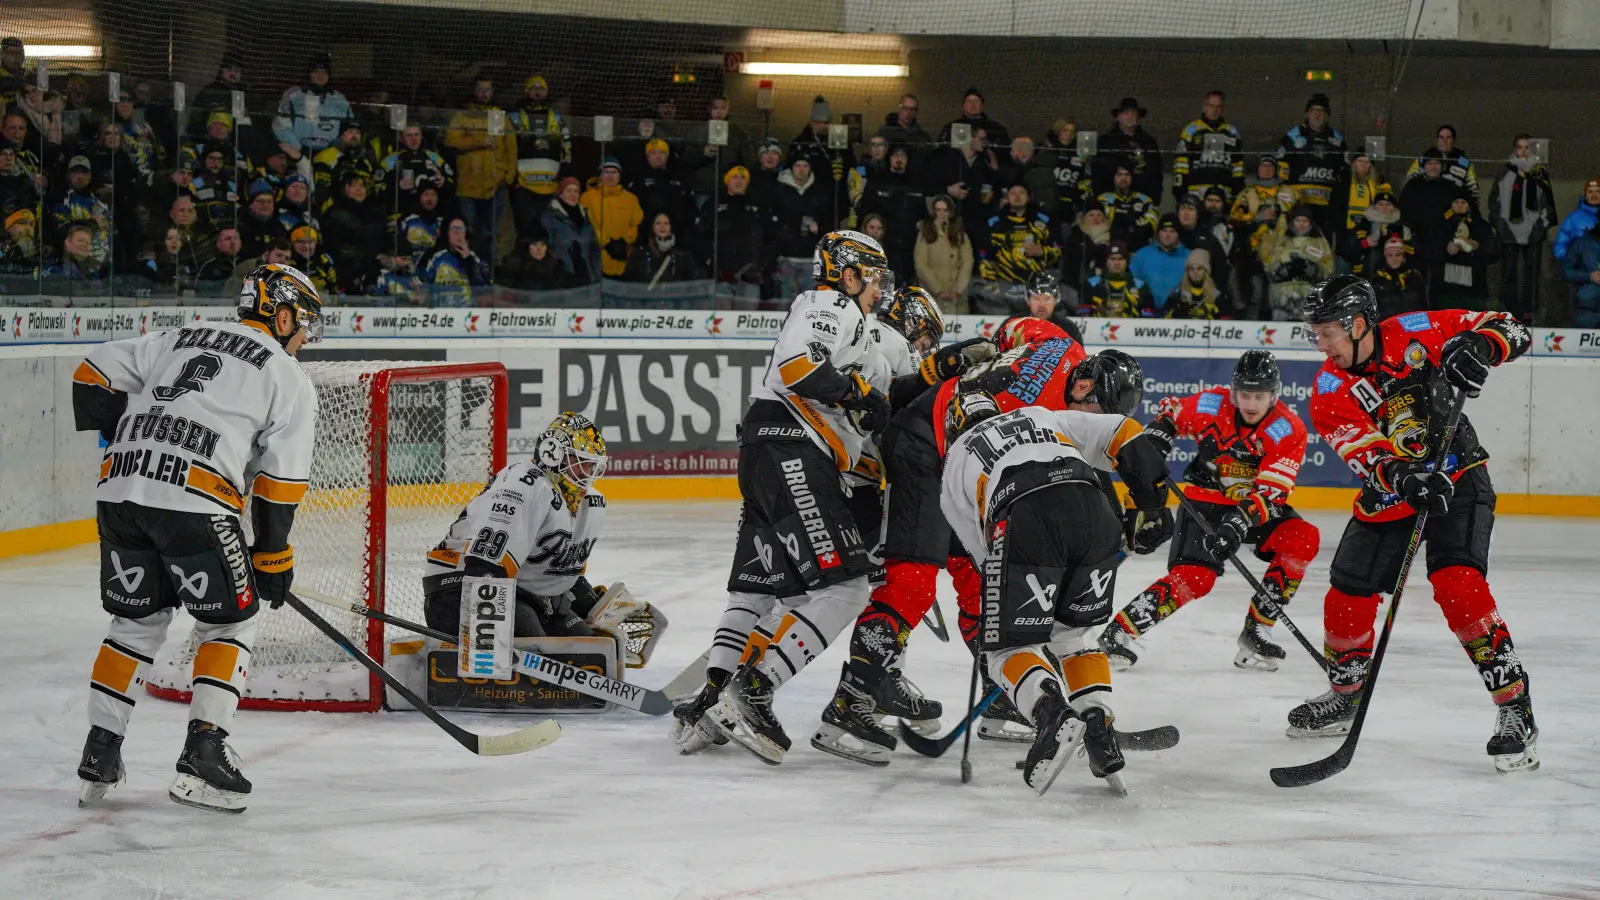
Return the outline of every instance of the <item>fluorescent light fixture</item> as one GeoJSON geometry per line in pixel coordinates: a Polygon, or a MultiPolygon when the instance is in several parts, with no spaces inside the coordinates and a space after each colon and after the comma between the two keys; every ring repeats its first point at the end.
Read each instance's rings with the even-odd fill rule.
{"type": "Polygon", "coordinates": [[[27,44],[24,49],[26,57],[32,58],[55,59],[91,59],[100,57],[102,47],[95,45],[63,45],[27,44]]]}
{"type": "Polygon", "coordinates": [[[771,76],[784,75],[826,77],[902,78],[909,76],[909,68],[904,65],[874,64],[845,64],[778,62],[746,62],[741,65],[741,73],[749,75],[771,76]]]}

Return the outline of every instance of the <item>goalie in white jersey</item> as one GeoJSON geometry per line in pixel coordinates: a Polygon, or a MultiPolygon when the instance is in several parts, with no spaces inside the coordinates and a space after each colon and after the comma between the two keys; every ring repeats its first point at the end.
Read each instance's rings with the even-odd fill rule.
{"type": "Polygon", "coordinates": [[[320,299],[310,280],[292,267],[266,264],[245,278],[236,323],[196,323],[180,329],[94,347],[74,375],[73,396],[77,429],[98,431],[107,443],[96,493],[100,541],[102,604],[113,620],[93,668],[88,709],[91,727],[78,771],[83,783],[80,803],[94,802],[124,776],[120,747],[137,698],[141,669],[152,661],[180,604],[194,617],[200,642],[194,660],[188,735],[169,794],[178,803],[233,813],[244,811],[251,788],[226,743],[251,655],[261,599],[279,607],[292,582],[294,558],[288,535],[310,476],[318,397],[294,358],[301,345],[321,339],[320,299]],[[248,546],[240,521],[249,497],[253,543],[248,546]]]}
{"type": "Polygon", "coordinates": [[[1094,393],[1065,412],[1029,406],[1001,414],[993,397],[981,391],[958,395],[947,410],[946,434],[957,435],[946,455],[940,504],[955,533],[983,572],[984,588],[979,630],[980,662],[1035,727],[1035,738],[1025,761],[1024,780],[1042,795],[1083,738],[1093,775],[1114,779],[1124,764],[1106,703],[1111,687],[1108,659],[1085,634],[1111,617],[1115,576],[1125,532],[1130,549],[1147,554],[1171,536],[1172,519],[1165,507],[1167,470],[1163,456],[1136,421],[1123,415],[1137,406],[1142,385],[1135,366],[1129,379],[1115,358],[1097,368],[1094,393]],[[1121,523],[1103,491],[1096,470],[1120,472],[1134,506],[1121,523]]]}
{"type": "Polygon", "coordinates": [[[674,736],[684,753],[730,739],[772,765],[778,764],[791,743],[771,711],[772,692],[804,668],[848,626],[867,603],[872,563],[862,527],[854,520],[840,478],[858,465],[872,436],[886,425],[892,410],[887,395],[867,381],[873,369],[886,366],[867,330],[866,315],[881,294],[892,294],[892,278],[883,249],[864,233],[830,232],[819,243],[812,262],[815,288],[796,297],[774,346],[769,366],[742,421],[738,479],[744,502],[729,588],[728,609],[719,625],[702,694],[675,710],[674,736]],[[735,652],[742,652],[736,675],[725,668],[735,652]]]}
{"type": "Polygon", "coordinates": [[[588,636],[597,628],[616,632],[630,616],[630,630],[645,640],[641,649],[630,655],[629,665],[642,666],[663,630],[665,618],[625,593],[606,595],[584,577],[589,557],[601,535],[606,508],[605,498],[594,486],[608,464],[607,448],[598,428],[584,415],[566,411],[555,418],[537,441],[533,458],[508,465],[465,507],[440,544],[428,553],[424,579],[425,615],[430,628],[454,634],[459,625],[464,577],[503,578],[514,582],[514,636],[588,636]]]}

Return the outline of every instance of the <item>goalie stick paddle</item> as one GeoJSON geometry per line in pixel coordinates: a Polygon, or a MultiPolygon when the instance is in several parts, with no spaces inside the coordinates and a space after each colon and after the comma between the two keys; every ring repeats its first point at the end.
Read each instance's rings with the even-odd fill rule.
{"type": "MultiPolygon", "coordinates": [[[[609,701],[623,707],[655,716],[665,715],[672,710],[672,702],[666,693],[630,684],[528,651],[513,651],[513,669],[541,681],[566,687],[578,693],[609,701]]],[[[458,637],[421,624],[374,610],[359,604],[346,603],[307,592],[306,597],[327,605],[348,610],[356,614],[388,623],[446,643],[455,644],[458,637]]]]}
{"type": "MultiPolygon", "coordinates": [[[[1358,706],[1349,732],[1337,750],[1327,757],[1303,765],[1271,768],[1270,776],[1275,785],[1284,788],[1306,786],[1317,783],[1343,771],[1351,763],[1368,712],[1380,667],[1388,644],[1409,572],[1421,542],[1428,516],[1426,509],[1417,512],[1409,543],[1397,578],[1383,628],[1372,656],[1358,706]]],[[[1442,442],[1432,462],[1432,470],[1438,470],[1447,458],[1467,397],[1466,391],[1457,391],[1450,410],[1442,442]]]]}
{"type": "Polygon", "coordinates": [[[515,755],[537,749],[556,741],[561,735],[560,726],[552,719],[507,734],[481,735],[466,730],[454,724],[410,690],[397,678],[360,649],[345,635],[309,608],[301,599],[291,592],[286,594],[285,601],[323,633],[464,747],[474,753],[483,756],[515,755]]]}
{"type": "MultiPolygon", "coordinates": [[[[1263,608],[1276,613],[1277,620],[1285,626],[1323,671],[1327,671],[1329,664],[1323,654],[1316,649],[1287,615],[1283,607],[1275,601],[1262,584],[1234,553],[1228,559],[1256,593],[1263,608]]],[[[1191,500],[1169,481],[1169,488],[1176,496],[1180,505],[1198,524],[1208,537],[1214,537],[1216,533],[1212,524],[1199,513],[1191,500]]]]}

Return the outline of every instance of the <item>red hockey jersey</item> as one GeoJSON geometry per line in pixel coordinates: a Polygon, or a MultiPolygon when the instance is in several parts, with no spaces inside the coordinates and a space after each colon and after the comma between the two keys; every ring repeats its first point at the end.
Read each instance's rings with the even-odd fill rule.
{"type": "Polygon", "coordinates": [[[1159,406],[1158,418],[1168,418],[1176,435],[1197,440],[1198,452],[1185,471],[1184,495],[1196,501],[1244,506],[1253,526],[1264,523],[1280,515],[1294,486],[1306,452],[1307,432],[1302,421],[1282,399],[1255,425],[1248,425],[1239,417],[1228,387],[1217,387],[1185,398],[1167,397],[1159,406]]]}

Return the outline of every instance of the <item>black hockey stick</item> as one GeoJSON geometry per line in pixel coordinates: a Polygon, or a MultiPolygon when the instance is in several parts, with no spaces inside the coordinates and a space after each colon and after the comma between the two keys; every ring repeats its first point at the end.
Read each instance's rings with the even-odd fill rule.
{"type": "Polygon", "coordinates": [[[537,749],[553,742],[561,736],[561,729],[553,719],[506,734],[484,736],[468,731],[454,724],[410,690],[397,678],[360,649],[345,635],[313,611],[294,593],[286,593],[285,601],[323,633],[464,747],[474,753],[483,756],[513,755],[537,749]]]}
{"type": "MultiPolygon", "coordinates": [[[[1329,665],[1323,653],[1316,649],[1287,615],[1283,607],[1268,593],[1263,585],[1234,553],[1228,559],[1256,593],[1263,609],[1271,614],[1275,611],[1277,620],[1285,626],[1323,671],[1327,670],[1329,665]]],[[[1169,488],[1176,495],[1181,506],[1198,524],[1208,537],[1216,537],[1215,527],[1195,508],[1192,500],[1186,497],[1181,490],[1171,484],[1169,479],[1169,488]]]]}
{"type": "MultiPolygon", "coordinates": [[[[1302,765],[1272,768],[1269,776],[1278,787],[1298,787],[1317,783],[1343,771],[1351,763],[1368,712],[1377,677],[1392,631],[1410,568],[1421,543],[1429,512],[1425,509],[1418,511],[1407,549],[1395,585],[1383,628],[1371,659],[1365,682],[1350,730],[1338,749],[1328,757],[1302,765]]],[[[1446,459],[1460,420],[1467,397],[1466,391],[1458,391],[1450,409],[1442,443],[1432,462],[1434,471],[1439,471],[1446,459]]]]}
{"type": "Polygon", "coordinates": [[[948,643],[950,639],[948,629],[939,604],[935,601],[929,613],[924,615],[922,622],[934,635],[941,642],[948,643]]]}
{"type": "MultiPolygon", "coordinates": [[[[514,669],[542,681],[562,686],[582,694],[615,703],[620,706],[655,716],[664,715],[672,710],[672,701],[664,692],[645,688],[572,666],[530,651],[518,651],[513,653],[514,669]]],[[[347,603],[308,593],[310,599],[399,627],[447,643],[456,644],[458,637],[397,616],[390,615],[359,604],[347,603]]]]}
{"type": "Polygon", "coordinates": [[[1001,690],[997,685],[981,700],[969,708],[968,716],[963,722],[959,723],[947,734],[938,738],[928,738],[915,732],[902,722],[899,726],[899,735],[908,747],[920,755],[932,758],[940,757],[965,735],[969,733],[971,724],[999,695],[1001,690]]]}
{"type": "MultiPolygon", "coordinates": [[[[974,702],[979,683],[979,677],[984,654],[980,652],[974,654],[974,661],[969,684],[967,716],[965,720],[963,749],[960,764],[960,775],[962,784],[971,782],[972,770],[969,757],[971,742],[971,724],[974,718],[974,702]]],[[[986,703],[990,700],[986,697],[986,703]]],[[[1000,689],[997,684],[996,690],[1000,689]]]]}

